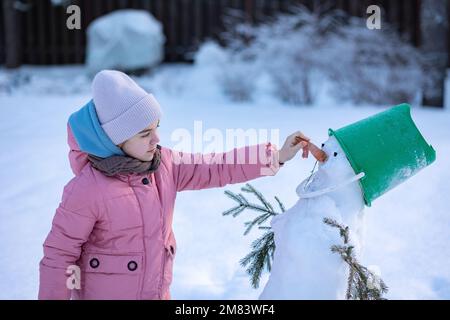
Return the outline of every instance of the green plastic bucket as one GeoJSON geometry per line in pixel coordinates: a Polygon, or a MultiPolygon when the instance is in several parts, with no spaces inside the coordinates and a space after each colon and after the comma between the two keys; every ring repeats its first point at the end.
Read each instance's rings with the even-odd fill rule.
{"type": "Polygon", "coordinates": [[[370,206],[372,201],[409,178],[420,170],[433,162],[436,156],[435,151],[432,146],[427,143],[412,120],[409,104],[401,104],[392,108],[336,130],[329,129],[329,136],[335,136],[347,157],[356,174],[364,173],[364,177],[359,180],[362,188],[366,205],[370,206]]]}

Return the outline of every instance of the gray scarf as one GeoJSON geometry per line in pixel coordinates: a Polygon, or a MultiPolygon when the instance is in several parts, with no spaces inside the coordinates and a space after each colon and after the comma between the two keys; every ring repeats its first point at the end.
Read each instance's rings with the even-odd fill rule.
{"type": "Polygon", "coordinates": [[[103,173],[107,176],[113,176],[120,173],[123,174],[131,173],[135,173],[142,174],[151,173],[157,170],[160,164],[161,158],[161,151],[160,153],[161,146],[157,145],[152,161],[142,161],[138,159],[131,157],[127,155],[123,156],[116,155],[105,158],[98,157],[92,154],[88,154],[88,159],[91,163],[92,166],[103,173]]]}

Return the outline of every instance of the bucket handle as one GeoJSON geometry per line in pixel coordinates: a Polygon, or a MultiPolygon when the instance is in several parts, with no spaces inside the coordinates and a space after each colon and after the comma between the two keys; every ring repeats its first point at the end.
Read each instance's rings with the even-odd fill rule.
{"type": "MultiPolygon", "coordinates": [[[[301,198],[311,198],[315,197],[334,191],[343,187],[353,182],[362,179],[365,175],[364,171],[336,185],[324,188],[323,189],[310,192],[306,192],[304,193],[297,191],[297,195],[301,198]]],[[[297,190],[301,190],[304,189],[304,185],[306,184],[307,180],[304,180],[297,188],[297,190]]]]}

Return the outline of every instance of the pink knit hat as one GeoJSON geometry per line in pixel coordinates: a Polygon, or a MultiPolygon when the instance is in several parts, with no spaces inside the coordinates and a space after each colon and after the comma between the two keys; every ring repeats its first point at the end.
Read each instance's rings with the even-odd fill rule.
{"type": "Polygon", "coordinates": [[[93,99],[98,117],[102,128],[113,143],[117,145],[134,136],[155,121],[161,118],[162,112],[159,104],[153,95],[148,93],[137,84],[128,76],[120,71],[110,70],[103,70],[96,74],[92,84],[93,99]]]}

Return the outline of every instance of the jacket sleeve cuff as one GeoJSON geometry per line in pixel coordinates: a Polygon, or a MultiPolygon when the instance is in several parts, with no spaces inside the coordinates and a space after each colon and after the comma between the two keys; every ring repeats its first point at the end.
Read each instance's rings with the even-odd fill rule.
{"type": "Polygon", "coordinates": [[[264,162],[265,163],[260,169],[261,176],[272,176],[276,174],[280,168],[284,165],[279,162],[279,151],[276,145],[269,142],[265,144],[265,154],[266,158],[264,162]]]}

